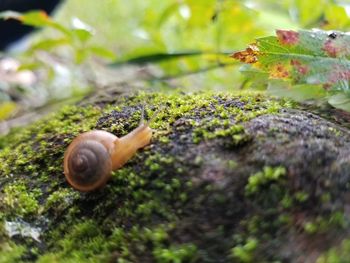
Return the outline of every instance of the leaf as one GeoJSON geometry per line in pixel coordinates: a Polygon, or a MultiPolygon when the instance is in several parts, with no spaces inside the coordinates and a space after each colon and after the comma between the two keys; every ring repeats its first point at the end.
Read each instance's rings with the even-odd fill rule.
{"type": "Polygon", "coordinates": [[[216,54],[217,55],[225,55],[225,56],[229,53],[208,53],[201,51],[183,51],[185,52],[164,53],[155,53],[147,55],[143,55],[125,60],[119,61],[112,64],[112,66],[120,66],[126,64],[143,64],[160,62],[162,61],[176,59],[184,57],[188,57],[202,55],[210,54],[212,55],[216,54]]]}
{"type": "Polygon", "coordinates": [[[213,22],[212,19],[215,14],[217,1],[215,0],[197,1],[199,0],[184,0],[185,4],[189,10],[189,14],[188,25],[191,27],[208,27],[208,23],[213,22]]]}
{"type": "Polygon", "coordinates": [[[180,5],[181,4],[177,2],[175,3],[171,3],[161,14],[158,20],[158,24],[157,22],[158,27],[160,27],[175,13],[179,10],[180,5]]]}
{"type": "Polygon", "coordinates": [[[313,99],[319,99],[324,98],[327,94],[327,92],[319,85],[312,85],[304,84],[296,85],[292,85],[288,82],[280,80],[272,80],[274,81],[270,81],[268,85],[267,92],[271,95],[279,97],[287,97],[296,101],[303,101],[313,99]]]}
{"type": "Polygon", "coordinates": [[[49,26],[52,21],[45,11],[32,11],[21,15],[19,19],[22,23],[27,25],[39,27],[44,26],[49,26]]]}
{"type": "Polygon", "coordinates": [[[83,29],[74,29],[71,31],[73,36],[74,36],[78,39],[83,43],[87,42],[93,35],[90,31],[83,29]]]}
{"type": "Polygon", "coordinates": [[[81,64],[82,63],[87,59],[89,54],[88,55],[88,50],[86,49],[77,49],[75,52],[75,61],[77,64],[81,64]]]}
{"type": "Polygon", "coordinates": [[[268,85],[268,74],[265,72],[253,67],[250,65],[242,65],[244,66],[240,67],[240,72],[244,75],[245,79],[246,80],[242,83],[241,88],[249,87],[258,90],[265,90],[268,85]]]}
{"type": "Polygon", "coordinates": [[[297,18],[302,26],[307,27],[309,27],[315,25],[322,17],[322,15],[327,3],[327,0],[307,0],[309,1],[301,0],[295,0],[295,5],[297,13],[297,18]]]}
{"type": "Polygon", "coordinates": [[[8,118],[16,111],[17,107],[17,105],[15,103],[11,102],[3,102],[1,103],[0,104],[0,121],[8,118]]]}
{"type": "Polygon", "coordinates": [[[347,83],[350,79],[350,35],[346,33],[333,31],[309,30],[292,31],[290,30],[276,30],[277,36],[266,37],[257,39],[256,43],[249,45],[247,49],[243,51],[237,52],[232,55],[235,59],[252,64],[256,67],[268,73],[270,78],[290,80],[294,84],[310,84],[321,85],[328,90],[349,90],[347,83]]]}
{"type": "Polygon", "coordinates": [[[250,65],[244,65],[240,68],[240,72],[246,76],[247,78],[263,80],[268,78],[268,73],[264,72],[265,71],[260,70],[257,68],[253,67],[250,65]]]}
{"type": "Polygon", "coordinates": [[[90,52],[100,57],[107,58],[105,59],[115,60],[116,58],[116,54],[112,51],[103,47],[99,46],[93,46],[89,47],[90,52]]]}
{"type": "Polygon", "coordinates": [[[61,32],[67,36],[71,37],[71,32],[63,26],[58,23],[54,21],[48,16],[46,12],[42,11],[30,11],[22,14],[22,13],[11,11],[6,11],[4,12],[0,12],[0,18],[5,19],[14,19],[19,21],[26,25],[36,27],[43,27],[45,26],[53,28],[61,32]]]}
{"type": "Polygon", "coordinates": [[[326,29],[331,29],[335,28],[340,29],[348,29],[350,24],[349,18],[347,14],[346,8],[343,6],[339,6],[334,4],[330,4],[325,10],[325,14],[324,15],[327,22],[325,26],[326,29]]]}
{"type": "Polygon", "coordinates": [[[17,70],[19,71],[24,70],[28,70],[33,71],[38,69],[39,67],[40,69],[41,63],[42,62],[33,62],[31,63],[21,64],[18,68],[17,70]]]}
{"type": "Polygon", "coordinates": [[[32,45],[30,49],[32,52],[36,50],[51,50],[58,47],[70,44],[70,43],[69,39],[65,38],[59,38],[57,39],[45,39],[38,42],[32,45]]]}
{"type": "Polygon", "coordinates": [[[350,94],[343,93],[339,93],[329,98],[328,103],[337,108],[345,110],[349,112],[350,112],[350,94]]]}

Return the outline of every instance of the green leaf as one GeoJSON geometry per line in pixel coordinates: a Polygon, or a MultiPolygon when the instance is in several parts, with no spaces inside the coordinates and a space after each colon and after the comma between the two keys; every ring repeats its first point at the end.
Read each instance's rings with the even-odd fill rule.
{"type": "Polygon", "coordinates": [[[241,88],[249,87],[258,90],[265,90],[268,84],[268,73],[265,72],[250,65],[244,65],[240,67],[240,72],[244,75],[245,79],[243,83],[242,84],[241,88]]]}
{"type": "Polygon", "coordinates": [[[69,39],[65,38],[60,38],[56,39],[45,39],[38,42],[32,45],[30,49],[32,52],[36,50],[51,50],[54,48],[55,48],[66,45],[71,43],[69,39]]]}
{"type": "Polygon", "coordinates": [[[67,36],[71,36],[71,31],[66,28],[58,23],[53,21],[44,11],[30,11],[22,14],[22,13],[11,11],[0,12],[0,18],[5,19],[14,19],[19,21],[26,25],[36,27],[45,27],[45,26],[53,28],[61,32],[67,36]]]}
{"type": "Polygon", "coordinates": [[[72,35],[76,37],[78,39],[83,43],[87,42],[93,35],[90,31],[83,29],[73,29],[72,31],[72,35]]]}
{"type": "Polygon", "coordinates": [[[38,62],[27,63],[21,64],[18,69],[18,71],[25,70],[32,70],[30,71],[36,70],[42,66],[42,62],[40,62],[36,61],[38,62]]]}
{"type": "Polygon", "coordinates": [[[100,57],[112,60],[115,60],[116,58],[116,54],[112,51],[103,47],[99,46],[92,46],[90,47],[89,48],[90,52],[100,57]]]}
{"type": "Polygon", "coordinates": [[[317,24],[318,20],[321,19],[323,12],[327,3],[327,0],[295,0],[295,4],[297,9],[297,18],[301,25],[310,27],[311,26],[315,24],[317,24]]]}
{"type": "Polygon", "coordinates": [[[281,97],[287,97],[292,99],[296,101],[303,101],[313,99],[319,99],[324,98],[327,94],[327,92],[319,85],[307,85],[309,84],[292,85],[285,81],[279,80],[275,80],[269,82],[267,90],[268,93],[274,96],[281,97]]]}
{"type": "Polygon", "coordinates": [[[181,6],[179,2],[175,2],[177,3],[171,3],[161,14],[158,20],[158,27],[162,26],[172,15],[178,11],[180,6],[181,6]]]}
{"type": "Polygon", "coordinates": [[[244,77],[246,77],[250,79],[254,79],[262,81],[267,79],[269,75],[266,72],[259,69],[251,66],[252,65],[244,65],[240,68],[240,72],[246,76],[244,77]]]}
{"type": "Polygon", "coordinates": [[[325,19],[327,22],[326,28],[329,29],[337,28],[338,29],[348,29],[348,28],[350,24],[349,18],[346,11],[345,7],[332,4],[328,6],[325,10],[325,19]]]}
{"type": "Polygon", "coordinates": [[[339,93],[341,94],[337,94],[329,98],[328,103],[336,108],[342,109],[350,112],[350,94],[344,93],[339,93]]]}
{"type": "MultiPolygon", "coordinates": [[[[212,53],[208,53],[200,51],[183,51],[185,52],[164,53],[155,53],[147,55],[143,55],[125,60],[119,61],[112,64],[112,66],[120,66],[126,64],[143,64],[160,62],[162,61],[176,59],[184,57],[189,57],[207,54],[214,54],[212,53]]],[[[215,53],[215,54],[228,56],[227,55],[230,53],[215,53]]]]}
{"type": "Polygon", "coordinates": [[[213,22],[212,19],[215,14],[217,5],[217,1],[215,0],[197,1],[199,0],[185,0],[185,5],[183,5],[183,7],[187,7],[189,10],[189,26],[194,27],[208,27],[208,23],[213,22]]]}
{"type": "Polygon", "coordinates": [[[81,64],[82,63],[87,59],[89,54],[88,55],[88,50],[86,49],[80,49],[75,51],[75,61],[77,64],[81,64]]]}
{"type": "Polygon", "coordinates": [[[28,25],[38,27],[46,26],[50,26],[50,25],[52,21],[46,12],[40,11],[31,11],[21,15],[19,19],[22,23],[28,25]]]}

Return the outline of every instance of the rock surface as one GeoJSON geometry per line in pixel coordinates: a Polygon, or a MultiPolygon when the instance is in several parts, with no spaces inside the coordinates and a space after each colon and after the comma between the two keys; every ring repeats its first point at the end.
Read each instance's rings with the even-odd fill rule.
{"type": "Polygon", "coordinates": [[[349,221],[350,131],[343,126],[301,109],[287,101],[276,100],[256,94],[229,95],[219,94],[169,95],[140,93],[106,101],[101,100],[92,105],[68,106],[57,113],[27,128],[15,132],[1,139],[0,162],[0,262],[232,262],[347,262],[340,260],[350,259],[349,221]],[[138,125],[142,104],[146,101],[146,118],[151,117],[158,108],[163,107],[150,126],[155,130],[151,144],[137,153],[125,166],[115,172],[105,188],[91,193],[81,193],[74,190],[65,181],[62,169],[63,154],[70,141],[79,133],[93,129],[103,129],[122,137],[138,125]]]}

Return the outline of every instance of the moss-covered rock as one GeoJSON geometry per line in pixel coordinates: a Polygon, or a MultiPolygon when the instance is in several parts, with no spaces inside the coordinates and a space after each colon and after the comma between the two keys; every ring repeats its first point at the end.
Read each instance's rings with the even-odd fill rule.
{"type": "Polygon", "coordinates": [[[173,95],[141,94],[97,101],[92,105],[68,106],[47,118],[1,139],[0,162],[0,262],[225,262],[336,262],[337,251],[349,256],[347,233],[349,228],[348,195],[350,176],[350,134],[349,130],[309,112],[298,110],[288,101],[276,100],[257,94],[215,94],[173,95]],[[122,136],[138,126],[143,103],[146,103],[146,117],[150,118],[158,108],[162,108],[150,126],[155,130],[151,144],[137,153],[124,167],[114,173],[105,188],[91,193],[81,193],[74,190],[65,181],[62,165],[64,151],[73,138],[82,132],[94,129],[101,129],[122,136]]]}

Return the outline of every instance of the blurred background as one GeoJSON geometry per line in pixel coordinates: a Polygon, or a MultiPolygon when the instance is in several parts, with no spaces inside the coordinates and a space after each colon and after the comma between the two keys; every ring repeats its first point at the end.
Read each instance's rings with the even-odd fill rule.
{"type": "MultiPolygon", "coordinates": [[[[58,107],[63,104],[74,102],[89,94],[117,94],[121,92],[138,90],[171,92],[176,91],[192,92],[197,91],[232,91],[251,87],[251,83],[238,71],[241,65],[229,57],[232,52],[243,49],[257,38],[274,34],[275,29],[321,28],[327,30],[335,30],[347,31],[350,25],[350,1],[322,0],[287,0],[283,1],[261,0],[240,1],[236,0],[131,0],[125,1],[115,0],[91,1],[67,0],[61,2],[49,19],[41,13],[30,13],[21,17],[16,13],[3,12],[2,18],[16,17],[24,23],[41,28],[2,52],[0,64],[0,133],[7,133],[12,127],[25,124],[58,107]]],[[[24,7],[27,0],[22,0],[24,7]]]]}

